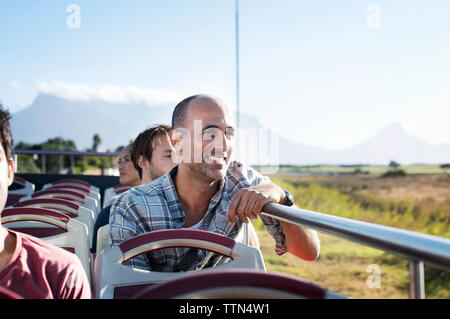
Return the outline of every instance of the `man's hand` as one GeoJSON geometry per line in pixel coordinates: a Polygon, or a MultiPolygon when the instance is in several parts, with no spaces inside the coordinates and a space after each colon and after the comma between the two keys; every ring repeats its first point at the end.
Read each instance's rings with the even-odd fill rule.
{"type": "MultiPolygon", "coordinates": [[[[271,183],[241,189],[232,201],[229,208],[227,215],[230,224],[234,224],[236,215],[242,223],[248,223],[248,218],[253,219],[257,218],[266,204],[271,202],[275,203],[284,204],[287,200],[286,194],[278,185],[271,183]]],[[[281,224],[286,237],[287,250],[303,260],[312,261],[318,258],[320,251],[320,241],[316,231],[300,226],[295,225],[282,221],[281,224]]]]}
{"type": "Polygon", "coordinates": [[[262,184],[247,188],[240,189],[237,195],[233,199],[230,205],[227,215],[230,224],[234,224],[236,215],[242,223],[248,223],[248,218],[252,219],[256,219],[266,204],[271,202],[276,203],[284,203],[286,196],[283,190],[278,185],[271,183],[267,184],[262,184]]]}

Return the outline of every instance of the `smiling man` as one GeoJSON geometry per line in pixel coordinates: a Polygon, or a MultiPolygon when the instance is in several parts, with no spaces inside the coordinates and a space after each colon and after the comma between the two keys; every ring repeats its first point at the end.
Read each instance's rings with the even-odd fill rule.
{"type": "MultiPolygon", "coordinates": [[[[196,95],[185,99],[176,106],[172,118],[171,141],[175,149],[176,160],[179,164],[166,175],[151,183],[129,191],[128,195],[114,203],[110,219],[111,229],[111,244],[116,245],[129,238],[147,232],[164,229],[189,228],[212,231],[235,239],[245,222],[259,216],[265,227],[275,240],[275,251],[280,255],[288,251],[305,260],[315,260],[319,254],[320,244],[316,231],[284,223],[260,214],[265,204],[271,202],[289,205],[294,205],[291,195],[254,170],[230,159],[233,151],[235,129],[230,110],[219,99],[205,95],[196,95]]],[[[221,263],[221,257],[209,253],[204,250],[184,248],[168,248],[162,250],[158,250],[131,260],[129,264],[134,267],[162,271],[183,271],[213,266],[221,263]]]]}

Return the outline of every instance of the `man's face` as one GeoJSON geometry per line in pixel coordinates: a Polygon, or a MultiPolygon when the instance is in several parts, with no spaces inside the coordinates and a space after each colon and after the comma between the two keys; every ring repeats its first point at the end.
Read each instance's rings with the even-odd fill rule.
{"type": "Polygon", "coordinates": [[[226,173],[232,153],[234,140],[234,128],[232,124],[232,118],[228,109],[222,102],[209,98],[202,98],[191,101],[188,107],[185,122],[185,128],[190,136],[182,142],[182,153],[183,161],[192,172],[206,179],[210,182],[216,181],[225,177],[226,173]]]}
{"type": "Polygon", "coordinates": [[[0,213],[4,209],[6,202],[8,194],[8,187],[12,184],[14,176],[14,164],[12,160],[7,159],[3,147],[0,142],[0,213]]]}
{"type": "Polygon", "coordinates": [[[151,179],[154,180],[168,173],[176,164],[172,159],[171,155],[173,150],[173,148],[169,140],[168,135],[164,134],[156,136],[152,139],[152,145],[153,149],[150,163],[149,167],[150,175],[151,179]]]}

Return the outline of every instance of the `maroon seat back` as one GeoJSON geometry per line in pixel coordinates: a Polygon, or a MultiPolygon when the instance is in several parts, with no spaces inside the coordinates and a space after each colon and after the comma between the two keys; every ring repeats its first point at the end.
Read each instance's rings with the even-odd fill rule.
{"type": "Polygon", "coordinates": [[[72,201],[64,199],[56,198],[35,198],[33,199],[27,200],[14,204],[13,207],[35,207],[51,209],[57,209],[62,211],[66,214],[72,218],[75,218],[79,215],[75,212],[78,211],[80,207],[80,205],[72,201]],[[55,208],[56,205],[59,208],[55,208]]]}
{"type": "Polygon", "coordinates": [[[164,299],[181,297],[185,298],[190,295],[194,295],[201,298],[245,298],[260,298],[264,290],[268,291],[268,298],[285,298],[286,294],[300,298],[308,298],[321,299],[325,297],[326,293],[325,289],[310,282],[289,275],[274,273],[268,273],[260,271],[242,270],[227,270],[213,271],[197,272],[181,277],[148,287],[133,296],[133,298],[142,299],[164,299]],[[254,296],[251,295],[251,291],[255,292],[254,296]],[[238,287],[235,291],[232,289],[238,287]]]}
{"type": "Polygon", "coordinates": [[[57,184],[72,183],[84,185],[86,187],[90,188],[92,185],[89,183],[85,181],[77,179],[61,179],[59,180],[53,181],[52,184],[56,186],[57,184]]]}
{"type": "MultiPolygon", "coordinates": [[[[4,223],[4,217],[12,217],[21,215],[26,217],[16,220],[19,221],[35,221],[42,222],[39,217],[41,216],[46,218],[49,217],[65,224],[70,220],[70,216],[67,215],[54,210],[41,208],[29,207],[20,207],[16,208],[12,208],[4,209],[1,214],[2,218],[2,223],[4,223]]],[[[52,236],[57,235],[63,233],[67,231],[64,227],[60,227],[61,223],[56,222],[49,225],[56,226],[57,227],[11,227],[12,230],[28,234],[39,238],[43,238],[52,236]]]]}
{"type": "Polygon", "coordinates": [[[89,194],[90,193],[90,189],[87,187],[83,185],[71,185],[57,184],[57,185],[46,188],[45,190],[56,190],[65,189],[78,191],[85,194],[89,194]]]}
{"type": "Polygon", "coordinates": [[[73,200],[72,197],[75,197],[78,202],[83,203],[84,203],[86,196],[86,194],[84,194],[78,191],[65,189],[59,189],[55,190],[45,190],[33,193],[31,198],[38,198],[44,196],[50,195],[51,197],[64,199],[73,200]]]}
{"type": "Polygon", "coordinates": [[[28,196],[25,194],[18,194],[8,193],[7,200],[5,206],[6,207],[10,206],[18,202],[23,197],[28,196]]]}

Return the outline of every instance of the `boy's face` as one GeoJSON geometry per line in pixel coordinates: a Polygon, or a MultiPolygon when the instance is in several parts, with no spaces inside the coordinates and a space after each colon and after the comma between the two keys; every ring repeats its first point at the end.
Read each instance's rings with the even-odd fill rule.
{"type": "Polygon", "coordinates": [[[8,194],[8,187],[12,184],[14,176],[14,162],[6,157],[4,149],[0,142],[0,212],[4,209],[6,202],[8,194]]]}
{"type": "Polygon", "coordinates": [[[153,150],[151,159],[149,167],[150,173],[150,177],[154,180],[168,173],[176,164],[172,159],[171,155],[172,155],[173,148],[170,142],[169,137],[165,134],[161,134],[154,137],[152,143],[153,150]]]}

